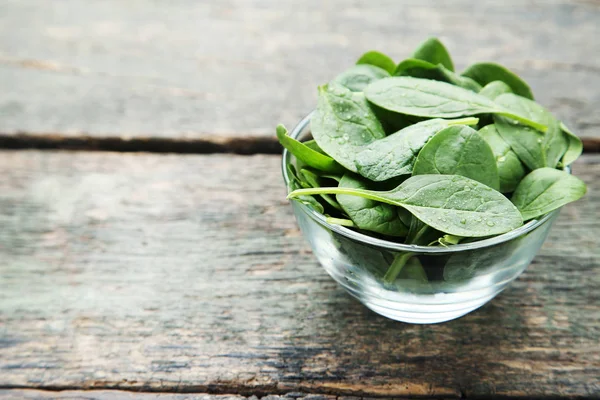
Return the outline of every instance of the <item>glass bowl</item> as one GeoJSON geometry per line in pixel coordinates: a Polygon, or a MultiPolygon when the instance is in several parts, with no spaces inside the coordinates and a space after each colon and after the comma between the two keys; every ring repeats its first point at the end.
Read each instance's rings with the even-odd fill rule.
{"type": "MultiPolygon", "coordinates": [[[[471,243],[444,246],[422,246],[401,244],[368,236],[342,226],[328,223],[326,217],[299,201],[291,201],[297,222],[317,259],[331,277],[350,294],[376,313],[398,321],[421,324],[438,323],[458,318],[484,305],[503,290],[526,269],[544,242],[560,210],[554,211],[517,229],[505,234],[471,243]],[[397,274],[388,272],[397,259],[410,260],[397,274]]],[[[291,136],[300,140],[309,135],[310,114],[291,131],[291,136]]],[[[293,156],[284,149],[282,169],[284,181],[289,189],[289,178],[286,167],[293,156]]]]}

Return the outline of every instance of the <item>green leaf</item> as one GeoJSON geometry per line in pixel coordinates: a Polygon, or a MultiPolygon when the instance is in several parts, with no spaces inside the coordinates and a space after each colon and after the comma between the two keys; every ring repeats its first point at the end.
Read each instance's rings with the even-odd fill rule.
{"type": "Polygon", "coordinates": [[[573,176],[566,172],[550,168],[541,168],[533,171],[524,177],[516,189],[511,199],[521,213],[524,220],[529,220],[546,214],[549,212],[559,208],[566,204],[577,200],[585,194],[587,189],[585,183],[577,177],[573,176]]]}
{"type": "Polygon", "coordinates": [[[477,118],[467,118],[462,120],[449,120],[437,119],[427,120],[410,126],[384,138],[373,142],[362,149],[356,156],[355,163],[359,174],[373,181],[381,181],[405,174],[411,174],[418,153],[431,137],[444,128],[456,123],[477,124],[477,118]]]}
{"type": "Polygon", "coordinates": [[[394,76],[409,76],[417,78],[429,79],[446,82],[475,92],[479,92],[481,88],[479,84],[470,78],[461,76],[447,69],[441,64],[433,64],[429,62],[417,59],[406,59],[399,64],[393,73],[394,76]]]}
{"type": "Polygon", "coordinates": [[[359,64],[351,67],[334,78],[332,82],[334,82],[345,87],[354,92],[362,92],[366,86],[375,81],[390,76],[390,74],[385,70],[376,66],[365,64],[359,64]]]}
{"type": "Polygon", "coordinates": [[[499,134],[494,124],[483,127],[478,133],[486,141],[493,151],[496,161],[498,171],[500,187],[500,192],[505,193],[510,193],[515,189],[526,173],[525,169],[516,153],[512,151],[510,146],[499,134]]]}
{"type": "Polygon", "coordinates": [[[505,83],[501,81],[492,81],[484,86],[479,92],[479,94],[484,96],[492,100],[494,100],[499,96],[506,93],[513,93],[510,87],[505,83]]]}
{"type": "Polygon", "coordinates": [[[365,94],[368,100],[378,106],[397,113],[433,118],[454,118],[489,113],[506,116],[543,131],[548,128],[544,125],[527,118],[505,108],[486,97],[465,89],[444,82],[408,77],[390,77],[373,82],[365,88],[365,94]]]}
{"type": "Polygon", "coordinates": [[[524,164],[531,170],[544,167],[555,167],[567,149],[567,140],[561,131],[559,123],[550,112],[532,100],[513,94],[503,94],[496,98],[496,102],[503,107],[548,127],[546,134],[531,129],[507,118],[499,116],[494,117],[495,124],[499,134],[510,146],[524,164]]]}
{"type": "Polygon", "coordinates": [[[493,81],[502,81],[510,87],[514,93],[523,97],[533,100],[534,98],[531,90],[527,83],[514,73],[506,68],[498,64],[489,62],[482,63],[475,63],[468,67],[461,75],[471,78],[483,86],[484,86],[493,81]]]}
{"type": "MultiPolygon", "coordinates": [[[[317,188],[322,186],[321,179],[318,175],[307,169],[304,168],[300,170],[300,174],[311,187],[317,188]]],[[[330,205],[339,211],[343,211],[342,207],[338,203],[332,196],[326,194],[322,194],[321,197],[330,205]]]]}
{"type": "Polygon", "coordinates": [[[344,194],[353,195],[405,208],[424,223],[442,232],[454,235],[468,237],[479,237],[495,235],[510,231],[522,225],[522,218],[516,207],[500,193],[476,181],[457,175],[418,175],[410,178],[405,181],[394,190],[383,192],[335,187],[331,188],[301,189],[288,194],[288,198],[294,198],[301,195],[328,194],[344,194]]]}
{"type": "Polygon", "coordinates": [[[454,71],[454,66],[448,51],[438,38],[431,37],[420,44],[413,54],[413,58],[423,60],[435,65],[440,64],[450,71],[454,71]]]}
{"type": "Polygon", "coordinates": [[[494,189],[499,190],[499,182],[498,171],[495,157],[488,143],[473,129],[467,126],[458,125],[447,127],[431,138],[418,154],[413,171],[413,175],[435,174],[450,175],[461,175],[477,181],[494,189]]]}
{"type": "Polygon", "coordinates": [[[323,171],[334,173],[340,173],[344,171],[343,167],[332,158],[312,148],[306,143],[302,143],[290,137],[286,128],[281,124],[277,126],[276,132],[279,142],[293,155],[299,160],[310,167],[323,171]]]}
{"type": "Polygon", "coordinates": [[[422,245],[426,245],[430,243],[437,238],[439,238],[441,234],[440,232],[434,229],[423,222],[416,217],[411,215],[411,220],[409,226],[409,231],[406,238],[405,243],[407,244],[422,245]]]}
{"type": "MultiPolygon", "coordinates": [[[[293,192],[303,187],[299,178],[293,165],[287,163],[287,168],[289,179],[289,190],[293,192]]],[[[305,196],[298,196],[297,200],[318,212],[322,214],[324,213],[324,209],[323,205],[316,200],[313,196],[309,195],[305,196]]],[[[308,183],[305,187],[309,187],[308,183]]]]}
{"type": "Polygon", "coordinates": [[[357,152],[364,146],[375,140],[385,137],[385,133],[382,126],[369,106],[362,93],[355,93],[341,86],[334,83],[319,87],[319,95],[317,108],[311,119],[311,130],[314,138],[320,147],[340,164],[352,172],[357,172],[354,160],[357,152]]]}
{"type": "Polygon", "coordinates": [[[567,149],[563,156],[561,161],[564,166],[568,166],[578,158],[582,153],[583,149],[583,145],[581,139],[570,130],[565,124],[561,122],[560,127],[562,131],[565,135],[567,139],[568,145],[567,149]]]}
{"type": "MultiPolygon", "coordinates": [[[[402,221],[396,207],[391,205],[355,196],[341,195],[337,195],[336,197],[343,210],[359,229],[370,231],[391,236],[397,236],[404,237],[408,232],[408,228],[402,221]]],[[[346,173],[338,185],[343,188],[364,189],[368,189],[367,183],[362,180],[357,176],[351,173],[346,173]]]]}
{"type": "Polygon", "coordinates": [[[505,253],[507,252],[506,246],[494,247],[473,251],[464,251],[453,254],[444,267],[443,274],[444,280],[448,282],[462,282],[467,281],[497,265],[499,261],[506,257],[505,253]]]}
{"type": "Polygon", "coordinates": [[[386,71],[391,75],[394,71],[396,66],[394,61],[388,56],[380,52],[376,51],[370,51],[365,53],[360,57],[356,63],[357,65],[364,64],[372,65],[380,68],[386,71]]]}

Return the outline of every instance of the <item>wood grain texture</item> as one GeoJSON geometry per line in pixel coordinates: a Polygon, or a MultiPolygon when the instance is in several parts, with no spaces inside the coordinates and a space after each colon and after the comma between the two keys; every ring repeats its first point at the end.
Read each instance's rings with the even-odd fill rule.
{"type": "Polygon", "coordinates": [[[507,397],[597,397],[600,393],[600,223],[597,219],[600,188],[600,156],[583,156],[573,168],[591,187],[588,196],[564,209],[541,253],[522,276],[488,305],[458,320],[431,326],[407,325],[376,316],[337,287],[316,262],[298,230],[286,200],[279,170],[279,156],[188,156],[68,152],[4,151],[0,153],[0,388],[119,389],[139,391],[231,393],[248,396],[300,392],[337,395],[452,398],[507,397]]]}
{"type": "Polygon", "coordinates": [[[496,60],[519,72],[531,85],[539,101],[567,122],[575,132],[584,137],[599,137],[600,120],[596,111],[600,98],[600,40],[600,4],[596,1],[520,0],[496,1],[454,0],[450,2],[422,0],[364,2],[340,0],[295,2],[275,0],[229,0],[162,2],[146,0],[119,1],[27,0],[0,3],[0,134],[26,133],[77,136],[163,137],[194,138],[216,135],[232,137],[273,136],[276,123],[294,124],[316,105],[316,87],[353,63],[362,52],[375,48],[385,51],[398,60],[409,55],[417,44],[430,34],[440,36],[448,45],[460,70],[473,61],[496,60]]]}

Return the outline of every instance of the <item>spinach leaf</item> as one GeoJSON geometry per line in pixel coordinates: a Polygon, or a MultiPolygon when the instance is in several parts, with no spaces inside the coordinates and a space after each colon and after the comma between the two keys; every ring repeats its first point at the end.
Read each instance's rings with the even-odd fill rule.
{"type": "Polygon", "coordinates": [[[471,179],[457,175],[420,175],[409,178],[394,190],[383,192],[335,187],[297,190],[289,194],[287,198],[294,198],[301,195],[328,194],[344,194],[353,195],[402,207],[406,209],[426,224],[442,232],[454,235],[468,237],[481,237],[505,233],[522,225],[522,219],[518,209],[500,193],[471,179]]]}
{"type": "Polygon", "coordinates": [[[429,79],[451,83],[452,84],[476,92],[480,92],[481,86],[477,82],[467,77],[460,76],[449,70],[440,64],[433,64],[429,62],[417,59],[406,59],[399,64],[393,73],[394,76],[409,76],[417,78],[429,79]]]}
{"type": "Polygon", "coordinates": [[[365,95],[368,101],[388,110],[404,114],[434,118],[453,118],[490,113],[509,117],[530,126],[543,131],[547,130],[546,126],[507,109],[484,96],[444,82],[408,77],[390,77],[373,82],[365,88],[365,95]]]}
{"type": "Polygon", "coordinates": [[[560,124],[560,128],[567,138],[568,146],[562,158],[561,162],[563,166],[568,166],[580,156],[583,150],[582,140],[570,130],[565,124],[561,122],[560,124]]]}
{"type": "MultiPolygon", "coordinates": [[[[342,261],[347,268],[347,274],[345,277],[349,283],[353,283],[352,278],[361,277],[367,274],[379,280],[384,276],[385,272],[389,268],[389,263],[382,252],[376,248],[358,244],[353,240],[347,238],[341,235],[332,236],[333,241],[337,243],[338,250],[342,256],[342,261]]],[[[358,278],[359,282],[363,280],[358,278]]]]}
{"type": "Polygon", "coordinates": [[[311,119],[311,130],[314,138],[320,147],[340,164],[352,172],[357,172],[354,161],[356,153],[364,146],[375,140],[385,137],[385,133],[381,124],[374,114],[362,93],[355,93],[337,84],[332,83],[319,87],[319,95],[317,108],[311,119]]]}
{"type": "Polygon", "coordinates": [[[448,51],[438,38],[431,37],[420,44],[413,54],[413,58],[426,61],[435,65],[440,64],[450,71],[454,71],[454,66],[448,51]]]}
{"type": "MultiPolygon", "coordinates": [[[[287,168],[289,179],[289,190],[294,191],[301,188],[306,188],[310,187],[307,183],[306,186],[302,185],[295,168],[292,164],[287,164],[287,168]]],[[[324,209],[323,205],[318,202],[313,196],[309,195],[307,196],[299,196],[298,201],[308,206],[318,212],[322,214],[324,213],[324,209]]]]}
{"type": "Polygon", "coordinates": [[[500,187],[500,192],[505,193],[513,192],[526,173],[525,169],[518,157],[511,149],[510,145],[500,136],[494,124],[483,127],[479,130],[479,134],[488,144],[491,148],[496,158],[496,162],[498,171],[500,187]]]}
{"type": "Polygon", "coordinates": [[[482,183],[496,190],[499,190],[499,178],[495,157],[488,143],[473,129],[467,126],[458,125],[447,127],[431,138],[418,154],[413,170],[413,175],[435,174],[464,176],[482,183]]]}
{"type": "Polygon", "coordinates": [[[321,154],[326,155],[327,155],[318,145],[314,139],[312,139],[304,142],[300,142],[302,143],[306,146],[315,151],[321,154]]]}
{"type": "MultiPolygon", "coordinates": [[[[358,228],[391,236],[397,236],[404,237],[408,232],[408,228],[402,221],[396,207],[391,205],[359,197],[355,196],[341,195],[337,195],[336,197],[343,210],[358,228]]],[[[351,173],[346,173],[342,178],[338,186],[344,188],[363,189],[368,189],[368,185],[357,176],[351,173]]]]}
{"type": "Polygon", "coordinates": [[[506,118],[499,116],[494,117],[495,124],[499,134],[510,146],[524,164],[531,170],[544,167],[555,167],[568,147],[567,141],[560,128],[559,122],[544,108],[533,101],[514,94],[503,94],[495,99],[498,104],[548,127],[548,131],[544,134],[506,118]]]}
{"type": "Polygon", "coordinates": [[[513,93],[510,87],[505,83],[501,81],[492,81],[484,86],[479,92],[479,94],[484,96],[492,100],[494,100],[502,94],[509,93],[513,93]]]}
{"type": "Polygon", "coordinates": [[[307,165],[313,168],[323,171],[334,173],[340,173],[344,171],[343,167],[332,158],[312,148],[306,143],[302,143],[290,137],[286,128],[281,124],[277,126],[276,132],[279,142],[293,155],[307,165]]]}
{"type": "Polygon", "coordinates": [[[444,280],[448,282],[462,282],[467,281],[475,277],[479,273],[483,273],[497,265],[499,260],[503,258],[507,258],[506,251],[506,246],[499,246],[481,250],[459,252],[452,255],[444,267],[443,274],[444,280]]]}
{"type": "Polygon", "coordinates": [[[373,181],[381,181],[405,174],[411,174],[418,153],[428,140],[445,127],[455,124],[477,124],[477,118],[468,118],[460,120],[453,120],[433,119],[417,123],[384,138],[373,142],[363,148],[356,156],[355,163],[359,174],[373,181]]]}
{"type": "Polygon", "coordinates": [[[423,245],[427,245],[443,234],[441,232],[434,229],[426,224],[415,216],[411,216],[412,218],[409,225],[409,231],[406,238],[405,242],[406,244],[423,245]]]}
{"type": "Polygon", "coordinates": [[[527,83],[514,73],[499,64],[488,62],[483,63],[475,63],[468,67],[461,75],[471,78],[480,84],[484,86],[493,81],[502,81],[508,85],[512,90],[516,94],[527,98],[533,100],[534,98],[531,90],[527,83]]]}
{"type": "Polygon", "coordinates": [[[541,168],[533,171],[523,178],[517,187],[513,195],[511,200],[516,206],[522,214],[524,220],[529,220],[541,216],[566,204],[577,200],[583,196],[586,192],[586,186],[584,182],[578,178],[566,172],[550,168],[541,168]]]}
{"type": "MultiPolygon", "coordinates": [[[[300,175],[304,177],[304,179],[312,188],[316,188],[321,187],[321,179],[318,175],[307,169],[304,168],[300,170],[300,175]]],[[[332,196],[326,194],[322,194],[321,197],[330,205],[339,211],[343,211],[342,207],[338,203],[332,196]]]]}
{"type": "Polygon", "coordinates": [[[388,56],[380,52],[376,51],[370,51],[363,54],[356,63],[357,65],[364,64],[372,65],[380,68],[386,71],[391,75],[394,71],[396,66],[394,61],[388,56]]]}
{"type": "Polygon", "coordinates": [[[378,119],[382,124],[385,131],[388,135],[396,132],[409,126],[426,120],[426,118],[407,115],[402,114],[390,111],[380,107],[370,102],[369,104],[372,110],[378,119]]]}
{"type": "Polygon", "coordinates": [[[345,87],[354,92],[362,92],[367,85],[377,80],[390,76],[390,74],[385,70],[376,66],[367,64],[359,64],[361,65],[356,65],[343,72],[334,78],[333,82],[345,87]]]}

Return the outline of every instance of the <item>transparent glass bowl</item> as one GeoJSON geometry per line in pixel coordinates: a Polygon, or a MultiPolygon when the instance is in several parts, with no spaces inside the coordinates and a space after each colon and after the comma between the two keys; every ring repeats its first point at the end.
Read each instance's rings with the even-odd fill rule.
{"type": "MultiPolygon", "coordinates": [[[[374,238],[338,225],[329,224],[324,216],[300,202],[292,201],[293,210],[300,228],[318,260],[330,276],[352,295],[370,309],[386,317],[403,322],[423,324],[444,322],[464,315],[480,307],[493,298],[504,289],[526,269],[544,242],[559,211],[559,209],[506,234],[466,244],[453,245],[449,247],[407,245],[374,238]],[[396,258],[409,256],[419,261],[421,266],[404,267],[398,278],[389,283],[383,278],[396,258]]],[[[309,134],[310,114],[300,122],[291,133],[292,138],[301,139],[309,134]]],[[[289,187],[289,178],[286,166],[293,156],[284,149],[282,170],[285,183],[289,187]]]]}

